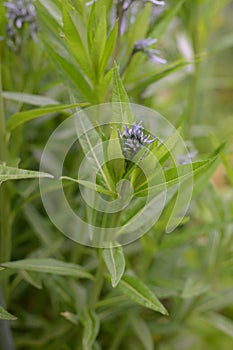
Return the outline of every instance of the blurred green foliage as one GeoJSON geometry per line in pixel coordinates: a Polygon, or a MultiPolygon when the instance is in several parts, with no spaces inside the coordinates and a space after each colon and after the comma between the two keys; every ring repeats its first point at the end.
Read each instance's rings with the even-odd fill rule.
{"type": "MultiPolygon", "coordinates": [[[[0,151],[1,169],[15,178],[33,178],[25,181],[9,181],[0,186],[0,260],[2,268],[0,272],[1,296],[0,318],[12,321],[0,321],[0,349],[7,350],[15,349],[77,350],[81,349],[212,350],[232,349],[233,327],[233,147],[232,62],[233,40],[231,12],[233,4],[228,0],[167,0],[165,7],[153,5],[150,1],[133,1],[127,10],[122,7],[126,1],[100,0],[89,6],[82,0],[38,0],[34,3],[39,22],[38,43],[29,39],[27,26],[20,31],[24,39],[18,53],[7,47],[6,34],[7,17],[4,2],[0,1],[0,51],[2,88],[0,92],[0,151]],[[119,95],[128,94],[130,101],[157,110],[177,127],[182,126],[184,140],[199,151],[199,157],[203,159],[223,142],[227,145],[220,153],[221,163],[209,181],[212,169],[207,174],[205,185],[191,203],[188,215],[177,229],[169,235],[164,233],[169,209],[164,212],[159,224],[139,240],[109,253],[79,245],[67,239],[52,225],[41,203],[37,177],[41,153],[50,134],[70,113],[69,104],[73,102],[95,104],[111,101],[115,60],[120,68],[119,82],[123,82],[119,95]],[[167,64],[155,64],[143,50],[134,53],[135,42],[147,38],[159,40],[152,47],[160,50],[159,57],[166,58],[167,64]],[[36,171],[21,174],[17,167],[36,171]],[[165,315],[164,307],[170,315],[165,315]]],[[[82,158],[72,159],[72,149],[65,164],[72,177],[82,158]]],[[[73,196],[73,186],[66,186],[66,196],[73,196]]]]}

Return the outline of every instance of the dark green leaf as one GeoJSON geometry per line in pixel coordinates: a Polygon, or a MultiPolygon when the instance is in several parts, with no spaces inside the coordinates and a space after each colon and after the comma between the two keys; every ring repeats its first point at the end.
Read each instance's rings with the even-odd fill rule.
{"type": "Polygon", "coordinates": [[[41,259],[27,259],[8,262],[1,264],[1,267],[17,270],[22,270],[53,274],[57,275],[61,275],[74,277],[81,278],[93,279],[93,276],[83,268],[77,264],[69,263],[61,261],[54,259],[46,258],[48,259],[41,259]]]}
{"type": "Polygon", "coordinates": [[[20,125],[31,120],[35,119],[44,115],[69,109],[77,107],[82,107],[88,105],[88,103],[73,103],[75,104],[61,105],[57,105],[49,106],[41,108],[25,111],[17,113],[11,116],[7,123],[7,127],[8,131],[11,131],[20,125]]]}

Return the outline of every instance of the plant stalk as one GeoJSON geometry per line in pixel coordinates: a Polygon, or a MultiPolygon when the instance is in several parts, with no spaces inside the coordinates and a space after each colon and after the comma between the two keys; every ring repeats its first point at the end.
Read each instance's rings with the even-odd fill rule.
{"type": "MultiPolygon", "coordinates": [[[[8,261],[10,257],[11,246],[10,223],[10,201],[8,188],[6,183],[3,183],[0,187],[0,262],[8,261]]],[[[0,162],[5,164],[7,160],[7,140],[6,135],[7,137],[5,118],[4,107],[2,95],[2,87],[1,76],[2,68],[0,64],[0,162]]],[[[7,279],[3,279],[3,293],[7,295],[7,279]]]]}
{"type": "MultiPolygon", "coordinates": [[[[99,254],[99,261],[98,268],[96,274],[95,281],[92,288],[89,300],[89,304],[90,308],[95,308],[95,306],[99,298],[104,281],[104,273],[105,267],[104,262],[101,256],[101,254],[99,254]]],[[[101,253],[100,249],[99,252],[100,253],[101,253]]]]}

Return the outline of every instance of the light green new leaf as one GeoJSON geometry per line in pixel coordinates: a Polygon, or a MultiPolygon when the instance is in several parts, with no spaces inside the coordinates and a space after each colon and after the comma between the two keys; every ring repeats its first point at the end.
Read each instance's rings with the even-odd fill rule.
{"type": "Polygon", "coordinates": [[[147,286],[144,282],[137,277],[136,276],[124,275],[118,284],[117,288],[131,300],[145,307],[158,312],[162,313],[163,315],[167,315],[168,313],[164,306],[159,301],[154,294],[147,286]]]}
{"type": "Polygon", "coordinates": [[[129,100],[128,96],[124,87],[120,76],[119,69],[118,65],[115,62],[113,77],[113,89],[112,93],[113,113],[113,121],[121,123],[122,122],[125,124],[133,123],[133,118],[129,100]]]}
{"type": "Polygon", "coordinates": [[[107,28],[106,15],[106,8],[103,3],[101,7],[101,13],[98,9],[99,4],[92,6],[89,18],[88,27],[88,38],[89,50],[92,62],[92,65],[95,71],[96,79],[98,82],[102,79],[102,75],[103,71],[100,71],[100,67],[105,47],[106,41],[107,28]]]}
{"type": "Polygon", "coordinates": [[[121,180],[125,170],[125,162],[120,143],[118,135],[117,127],[114,125],[112,128],[112,130],[110,138],[107,149],[107,154],[109,163],[109,167],[110,173],[112,173],[116,184],[120,180],[121,180]]]}
{"type": "Polygon", "coordinates": [[[94,311],[90,309],[86,309],[81,316],[81,321],[84,327],[83,339],[82,342],[83,346],[83,350],[88,350],[92,349],[93,344],[99,332],[100,326],[100,321],[98,316],[94,311]]]}
{"type": "Polygon", "coordinates": [[[111,278],[112,286],[115,288],[119,282],[124,272],[125,268],[125,260],[123,250],[121,246],[119,246],[113,247],[111,242],[109,248],[105,248],[103,251],[103,258],[111,276],[111,278]]]}
{"type": "Polygon", "coordinates": [[[24,103],[37,106],[43,106],[59,104],[59,102],[51,98],[43,96],[30,94],[17,92],[4,91],[2,94],[3,98],[7,99],[24,103]]]}
{"type": "Polygon", "coordinates": [[[151,333],[147,324],[140,316],[132,314],[130,318],[130,322],[136,335],[137,335],[141,342],[145,350],[153,350],[154,348],[153,343],[153,339],[151,333]]]}
{"type": "Polygon", "coordinates": [[[105,70],[110,57],[114,50],[117,38],[118,28],[118,22],[117,20],[114,26],[107,39],[105,47],[100,64],[100,71],[102,75],[105,70]]]}
{"type": "Polygon", "coordinates": [[[12,321],[10,320],[16,320],[17,318],[8,312],[0,306],[0,319],[12,321]]]}
{"type": "Polygon", "coordinates": [[[2,182],[10,180],[16,180],[33,178],[48,177],[53,178],[53,176],[49,174],[41,172],[33,171],[22,169],[11,167],[5,166],[0,164],[0,186],[2,182]]]}
{"type": "Polygon", "coordinates": [[[48,114],[56,112],[77,107],[81,107],[86,106],[89,104],[87,103],[73,103],[75,104],[61,105],[54,105],[36,109],[20,112],[15,114],[11,116],[7,123],[7,131],[11,131],[20,125],[24,123],[37,118],[45,115],[48,114]]]}
{"type": "Polygon", "coordinates": [[[0,266],[6,268],[17,270],[22,270],[53,274],[57,275],[61,275],[74,277],[81,278],[93,279],[93,276],[82,267],[76,264],[70,263],[65,262],[54,259],[49,258],[43,259],[37,258],[39,259],[26,259],[14,261],[3,263],[0,266]]]}

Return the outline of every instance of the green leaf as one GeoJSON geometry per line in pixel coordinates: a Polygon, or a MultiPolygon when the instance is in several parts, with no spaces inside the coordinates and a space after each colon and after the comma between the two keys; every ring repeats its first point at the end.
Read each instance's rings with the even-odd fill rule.
{"type": "Polygon", "coordinates": [[[90,55],[91,55],[92,65],[94,69],[97,81],[100,81],[102,78],[103,71],[99,69],[101,64],[106,42],[107,27],[106,16],[106,7],[101,3],[101,11],[102,12],[98,11],[99,3],[98,3],[92,6],[89,18],[88,27],[88,39],[90,55]]]}
{"type": "Polygon", "coordinates": [[[133,315],[130,316],[130,322],[136,335],[137,335],[141,342],[145,350],[152,350],[154,349],[153,340],[150,330],[147,324],[140,316],[131,314],[133,315]]]}
{"type": "Polygon", "coordinates": [[[16,320],[17,318],[8,312],[0,306],[0,319],[12,321],[10,320],[16,320]]]}
{"type": "Polygon", "coordinates": [[[126,124],[133,123],[134,119],[133,118],[129,100],[128,96],[124,87],[120,76],[119,69],[118,65],[115,62],[113,77],[113,89],[112,93],[113,111],[113,121],[126,124]]]}
{"type": "Polygon", "coordinates": [[[88,105],[88,103],[73,103],[75,104],[61,105],[57,105],[49,106],[41,108],[25,111],[17,113],[11,116],[7,123],[7,131],[11,131],[20,125],[24,123],[42,116],[47,114],[56,112],[77,107],[82,107],[88,105]]]}
{"type": "Polygon", "coordinates": [[[208,285],[198,279],[190,277],[186,281],[183,288],[182,287],[182,292],[181,297],[185,299],[187,299],[199,296],[200,295],[207,292],[209,288],[208,285]]]}
{"type": "Polygon", "coordinates": [[[213,152],[212,157],[209,161],[210,161],[209,166],[205,167],[205,170],[200,173],[200,171],[194,178],[194,183],[193,192],[193,196],[196,196],[203,188],[209,180],[209,179],[213,173],[219,163],[220,159],[219,160],[218,154],[222,152],[220,151],[224,148],[225,144],[223,143],[213,152]]]}
{"type": "Polygon", "coordinates": [[[107,41],[105,47],[100,64],[100,70],[101,74],[105,71],[107,64],[111,55],[112,54],[116,44],[118,29],[118,22],[117,20],[114,26],[107,39],[107,41]]]}
{"type": "Polygon", "coordinates": [[[79,70],[77,66],[70,61],[69,56],[64,58],[56,48],[51,47],[51,43],[44,37],[44,42],[46,46],[46,49],[50,57],[52,62],[60,74],[62,78],[66,80],[69,86],[77,91],[79,91],[84,98],[88,101],[92,103],[96,101],[93,91],[89,84],[83,75],[79,70]]]}
{"type": "Polygon", "coordinates": [[[110,191],[106,189],[100,185],[97,184],[92,182],[83,180],[75,179],[70,177],[64,176],[62,176],[61,179],[72,181],[84,186],[97,192],[109,195],[110,196],[115,196],[115,192],[110,191]]]}
{"type": "Polygon", "coordinates": [[[59,102],[51,98],[43,96],[30,94],[17,92],[4,91],[2,94],[3,98],[20,102],[32,105],[39,106],[43,106],[59,104],[59,102]]]}
{"type": "Polygon", "coordinates": [[[66,312],[61,312],[60,314],[69,321],[73,324],[76,325],[78,324],[78,321],[79,319],[77,315],[72,313],[68,311],[64,311],[66,312]]]}
{"type": "Polygon", "coordinates": [[[202,161],[199,161],[188,164],[181,165],[177,167],[168,169],[169,170],[164,171],[164,174],[166,182],[161,182],[161,173],[155,176],[153,180],[156,184],[152,186],[145,190],[144,189],[140,189],[136,191],[135,195],[139,195],[141,196],[146,195],[149,190],[150,195],[154,194],[154,195],[168,188],[177,184],[180,184],[189,179],[193,177],[194,181],[198,181],[198,176],[202,174],[206,174],[207,170],[209,174],[209,169],[213,169],[212,166],[216,167],[218,159],[217,157],[216,157],[202,161]]]}
{"type": "Polygon", "coordinates": [[[125,268],[125,260],[123,250],[121,246],[119,246],[113,247],[112,243],[111,242],[109,248],[105,248],[103,251],[103,258],[111,276],[111,278],[112,286],[115,288],[119,282],[124,272],[125,268]]]}
{"type": "Polygon", "coordinates": [[[121,279],[117,287],[117,288],[131,300],[145,307],[150,309],[161,313],[164,315],[168,315],[168,312],[156,297],[152,291],[137,277],[136,276],[124,275],[121,279]]]}
{"type": "Polygon", "coordinates": [[[115,188],[112,180],[107,171],[104,171],[101,165],[104,158],[102,150],[102,140],[98,133],[88,118],[88,116],[83,113],[79,113],[77,116],[77,127],[76,129],[78,138],[84,153],[86,156],[86,161],[91,165],[87,170],[87,173],[82,172],[83,179],[78,179],[80,180],[86,181],[87,178],[89,182],[88,176],[100,172],[103,180],[107,188],[110,192],[114,192],[115,188]],[[91,172],[89,171],[91,166],[93,171],[91,172]],[[97,154],[97,148],[100,153],[97,154]]]}
{"type": "Polygon", "coordinates": [[[105,101],[106,101],[106,96],[108,92],[110,89],[111,81],[112,83],[113,73],[114,69],[113,68],[107,72],[101,81],[96,87],[95,85],[95,97],[98,97],[98,101],[102,102],[105,101]]]}
{"type": "Polygon", "coordinates": [[[22,270],[53,274],[57,275],[61,275],[74,277],[81,278],[93,279],[93,276],[80,266],[76,264],[70,263],[65,262],[54,259],[49,258],[43,259],[26,259],[14,261],[3,263],[0,266],[6,268],[17,270],[22,270]]]}
{"type": "Polygon", "coordinates": [[[166,68],[158,72],[150,74],[148,77],[143,77],[142,79],[138,79],[131,84],[127,84],[127,90],[131,93],[136,93],[134,92],[145,90],[150,84],[154,83],[159,80],[184,67],[191,63],[185,60],[180,60],[166,66],[166,68]]]}
{"type": "Polygon", "coordinates": [[[233,321],[229,318],[222,315],[216,312],[209,312],[200,317],[203,319],[215,328],[221,331],[227,335],[233,338],[233,321]]]}
{"type": "Polygon", "coordinates": [[[83,339],[82,342],[83,346],[83,350],[89,350],[91,349],[96,338],[99,332],[100,327],[100,323],[98,315],[92,310],[90,309],[86,309],[81,316],[81,321],[84,327],[83,339]]]}
{"type": "Polygon", "coordinates": [[[53,176],[49,174],[41,172],[33,171],[22,169],[11,167],[5,166],[0,164],[0,184],[5,181],[12,180],[28,179],[33,178],[39,178],[44,177],[53,178],[53,176]]]}
{"type": "Polygon", "coordinates": [[[121,180],[125,170],[125,162],[120,143],[117,128],[115,124],[112,128],[110,139],[108,143],[107,150],[108,163],[108,167],[114,178],[115,183],[118,183],[119,180],[121,180]]]}
{"type": "Polygon", "coordinates": [[[92,82],[93,80],[93,72],[89,56],[87,52],[86,48],[78,31],[68,10],[67,5],[65,1],[63,1],[63,16],[64,32],[67,45],[68,48],[70,52],[73,56],[84,73],[89,77],[92,82]]]}
{"type": "Polygon", "coordinates": [[[172,6],[166,11],[165,11],[159,19],[159,20],[155,22],[150,31],[149,35],[158,39],[160,39],[164,33],[165,33],[168,28],[169,25],[173,19],[177,14],[182,6],[186,0],[180,0],[174,5],[176,6],[172,6]]]}
{"type": "Polygon", "coordinates": [[[129,28],[126,33],[127,37],[126,39],[127,41],[127,49],[126,62],[132,53],[135,42],[144,38],[147,34],[148,28],[150,23],[151,11],[151,4],[148,3],[143,6],[142,10],[138,11],[138,12],[134,21],[129,27],[129,28]]]}
{"type": "Polygon", "coordinates": [[[30,272],[23,270],[22,269],[21,274],[25,281],[26,281],[33,286],[38,289],[42,289],[42,285],[41,276],[39,273],[31,271],[30,272]]]}

